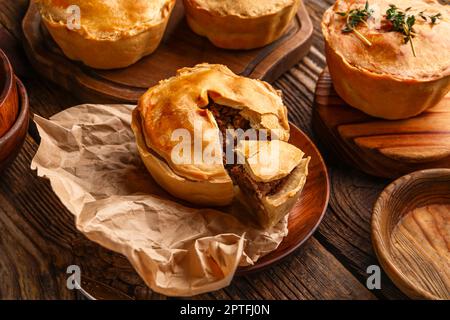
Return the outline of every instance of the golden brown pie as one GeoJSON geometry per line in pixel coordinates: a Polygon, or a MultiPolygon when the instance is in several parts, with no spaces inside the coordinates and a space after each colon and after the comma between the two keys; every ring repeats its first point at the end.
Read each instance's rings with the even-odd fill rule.
{"type": "Polygon", "coordinates": [[[217,47],[229,49],[250,49],[262,47],[273,42],[282,36],[289,26],[298,9],[300,0],[260,0],[256,1],[240,0],[184,0],[184,4],[187,16],[188,23],[193,31],[198,34],[206,37],[217,47]]]}
{"type": "Polygon", "coordinates": [[[85,64],[94,68],[107,69],[119,68],[128,66],[157,49],[162,37],[176,0],[110,0],[106,1],[98,0],[36,0],[42,16],[44,24],[55,41],[61,48],[66,56],[73,60],[81,61],[85,64]],[[80,15],[80,29],[68,25],[71,6],[78,6],[80,15]]]}
{"type": "Polygon", "coordinates": [[[238,76],[223,65],[200,64],[194,67],[181,69],[175,77],[162,81],[143,96],[133,114],[132,128],[136,136],[139,153],[151,175],[163,188],[176,197],[200,205],[224,206],[230,204],[236,196],[249,206],[260,224],[265,227],[274,225],[291,210],[300,195],[306,180],[309,158],[304,159],[304,152],[286,142],[289,138],[289,126],[287,118],[287,110],[282,101],[281,93],[265,82],[238,76]],[[253,136],[247,132],[258,133],[253,136]]]}
{"type": "Polygon", "coordinates": [[[389,119],[401,119],[414,116],[435,105],[450,91],[450,7],[433,0],[368,0],[368,8],[365,0],[345,1],[339,0],[323,14],[322,29],[325,38],[327,62],[336,91],[348,104],[373,116],[389,119]],[[358,16],[364,18],[358,21],[358,16]]]}

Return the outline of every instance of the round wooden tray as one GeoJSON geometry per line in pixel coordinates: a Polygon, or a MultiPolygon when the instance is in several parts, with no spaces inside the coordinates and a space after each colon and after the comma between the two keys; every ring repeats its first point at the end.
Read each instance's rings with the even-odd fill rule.
{"type": "MultiPolygon", "coordinates": [[[[277,249],[259,260],[255,265],[248,267],[238,269],[237,274],[239,276],[258,271],[268,267],[279,261],[290,254],[301,246],[304,242],[310,238],[319,225],[322,220],[327,208],[330,194],[330,188],[329,179],[326,166],[322,157],[317,148],[307,135],[295,126],[291,124],[291,135],[290,142],[305,152],[305,155],[311,157],[311,161],[309,165],[309,174],[303,191],[299,200],[289,215],[288,234],[277,249]]],[[[85,261],[85,259],[89,260],[93,257],[82,254],[77,262],[83,269],[88,271],[87,276],[83,276],[81,293],[89,299],[131,299],[135,297],[130,297],[128,292],[123,292],[102,283],[101,276],[96,276],[94,272],[89,272],[89,268],[85,264],[91,264],[93,261],[85,261]]],[[[120,266],[118,269],[110,272],[115,273],[120,272],[120,266]]],[[[83,244],[79,246],[83,251],[83,244]]]]}
{"type": "Polygon", "coordinates": [[[371,117],[348,105],[338,96],[334,89],[328,70],[326,68],[319,78],[316,89],[313,116],[313,128],[320,142],[333,153],[336,158],[371,175],[387,178],[396,178],[413,171],[431,168],[450,168],[450,95],[446,96],[437,106],[413,118],[402,120],[390,121],[371,117]]]}
{"type": "Polygon", "coordinates": [[[450,299],[450,261],[449,242],[450,232],[449,228],[450,218],[450,169],[430,169],[416,172],[400,178],[387,187],[381,194],[374,207],[372,218],[372,237],[374,249],[383,268],[395,284],[409,297],[417,299],[450,299]]]}
{"type": "Polygon", "coordinates": [[[193,33],[185,21],[182,1],[177,1],[164,38],[159,48],[151,55],[144,58],[135,64],[127,68],[114,70],[98,70],[90,68],[66,58],[41,24],[41,17],[33,1],[30,1],[29,9],[22,23],[24,35],[24,46],[28,57],[33,66],[40,74],[90,102],[104,103],[113,102],[123,102],[134,103],[150,87],[156,84],[161,80],[173,76],[179,68],[192,66],[204,62],[225,64],[236,73],[255,78],[259,78],[271,82],[299,61],[310,49],[313,30],[312,22],[302,2],[294,22],[287,34],[274,43],[261,49],[244,51],[225,50],[214,47],[208,40],[193,33]]]}

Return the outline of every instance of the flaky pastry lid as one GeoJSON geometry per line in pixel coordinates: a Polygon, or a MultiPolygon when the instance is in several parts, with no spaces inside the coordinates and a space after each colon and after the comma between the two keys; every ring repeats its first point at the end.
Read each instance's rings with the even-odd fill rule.
{"type": "Polygon", "coordinates": [[[268,182],[281,179],[289,175],[300,163],[303,158],[304,154],[300,149],[286,142],[278,140],[266,141],[254,141],[241,141],[236,149],[238,155],[242,160],[244,168],[254,181],[261,182],[268,182]]]}
{"type": "Polygon", "coordinates": [[[222,65],[201,64],[191,68],[186,68],[179,70],[177,76],[161,82],[143,95],[138,104],[138,109],[143,120],[143,125],[147,146],[159,154],[177,174],[189,179],[198,180],[224,179],[229,177],[222,163],[211,164],[192,161],[185,164],[174,163],[172,156],[173,150],[179,147],[179,141],[174,141],[172,134],[182,129],[189,133],[192,139],[196,136],[195,127],[203,129],[203,133],[210,132],[200,140],[202,151],[213,145],[221,145],[218,126],[211,112],[206,108],[211,101],[221,105],[241,110],[241,115],[250,121],[252,128],[275,130],[280,140],[289,140],[289,127],[286,108],[283,104],[280,93],[264,82],[235,75],[232,71],[222,65]]]}
{"type": "Polygon", "coordinates": [[[136,108],[132,114],[132,121],[131,126],[135,136],[137,148],[143,162],[155,181],[171,194],[176,197],[196,204],[206,205],[221,206],[229,205],[232,201],[234,196],[233,185],[231,180],[227,175],[224,179],[196,181],[184,178],[172,170],[165,160],[160,158],[157,153],[147,147],[142,127],[142,121],[139,112],[136,108]]]}
{"type": "Polygon", "coordinates": [[[306,183],[307,177],[309,173],[308,167],[311,159],[310,157],[301,160],[298,166],[294,169],[281,189],[275,194],[266,196],[262,198],[262,203],[267,213],[271,216],[276,216],[283,212],[286,214],[291,210],[293,205],[302,191],[306,183]],[[291,199],[292,201],[288,201],[291,199]]]}
{"type": "Polygon", "coordinates": [[[420,81],[427,81],[444,77],[450,75],[450,6],[441,4],[436,0],[369,0],[370,8],[374,10],[372,17],[368,21],[368,26],[362,23],[355,28],[371,42],[372,46],[366,44],[353,33],[343,33],[341,29],[345,28],[346,18],[335,13],[340,12],[346,12],[350,9],[358,8],[364,8],[366,0],[337,0],[335,4],[325,12],[322,24],[322,30],[326,41],[333,51],[342,57],[349,65],[375,74],[391,76],[398,79],[408,79],[420,81]],[[399,32],[390,31],[385,18],[386,11],[390,4],[396,5],[400,10],[405,11],[408,7],[412,8],[407,13],[416,15],[416,21],[413,27],[416,33],[413,39],[416,54],[415,58],[409,42],[405,45],[404,36],[399,32]],[[418,14],[423,11],[427,17],[439,13],[443,16],[433,25],[428,21],[424,21],[418,14]]]}
{"type": "Polygon", "coordinates": [[[81,29],[76,29],[72,30],[80,33],[89,38],[109,40],[116,39],[123,37],[136,35],[160,23],[169,17],[171,11],[175,3],[175,0],[110,0],[106,1],[102,0],[35,0],[43,17],[48,21],[52,23],[63,24],[67,24],[67,7],[74,5],[80,7],[81,19],[81,29]]]}
{"type": "Polygon", "coordinates": [[[261,17],[277,13],[287,7],[298,3],[300,0],[259,0],[255,1],[243,0],[186,0],[193,6],[204,9],[214,14],[222,16],[238,16],[244,18],[249,17],[261,17]]]}

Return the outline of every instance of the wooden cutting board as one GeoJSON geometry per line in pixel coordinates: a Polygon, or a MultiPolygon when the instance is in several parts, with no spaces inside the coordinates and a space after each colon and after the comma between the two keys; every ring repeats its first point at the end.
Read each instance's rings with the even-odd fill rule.
{"type": "Polygon", "coordinates": [[[182,3],[178,1],[161,45],[156,52],[127,68],[107,71],[89,68],[80,63],[67,59],[59,48],[49,35],[41,23],[41,18],[34,2],[30,1],[29,9],[22,23],[24,35],[24,46],[28,57],[35,69],[42,75],[90,102],[104,103],[113,102],[125,102],[134,103],[147,89],[163,79],[173,76],[177,69],[204,62],[226,64],[236,73],[265,80],[269,82],[273,81],[298,62],[306,55],[310,48],[313,29],[311,20],[302,2],[295,20],[285,36],[269,46],[257,50],[237,51],[225,50],[214,47],[208,40],[193,33],[188,26],[184,17],[184,9],[182,3]]]}
{"type": "Polygon", "coordinates": [[[371,175],[387,178],[396,178],[414,171],[429,168],[450,168],[450,94],[445,97],[437,106],[413,118],[402,120],[390,121],[371,117],[347,105],[335,92],[329,72],[326,68],[319,78],[316,89],[313,116],[313,126],[315,133],[323,145],[333,153],[336,158],[371,175]]]}

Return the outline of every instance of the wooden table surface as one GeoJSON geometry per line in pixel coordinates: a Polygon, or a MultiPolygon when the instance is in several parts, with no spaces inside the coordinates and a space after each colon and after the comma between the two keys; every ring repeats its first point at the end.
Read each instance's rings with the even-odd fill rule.
{"type": "MultiPolygon", "coordinates": [[[[0,175],[0,299],[74,299],[78,297],[77,293],[66,288],[66,270],[69,265],[80,264],[86,277],[97,279],[122,292],[138,298],[165,299],[165,297],[149,291],[124,258],[88,241],[75,229],[73,218],[53,193],[48,182],[37,177],[35,172],[30,170],[30,163],[38,147],[39,135],[32,125],[22,151],[12,166],[0,175]]],[[[378,264],[372,247],[370,235],[370,220],[372,207],[379,194],[389,181],[370,177],[342,164],[334,162],[321,147],[329,168],[332,190],[329,208],[323,221],[318,230],[306,244],[280,263],[266,270],[249,276],[236,278],[228,288],[196,297],[201,299],[406,299],[383,272],[380,290],[368,290],[366,286],[368,266],[378,264]]],[[[68,107],[86,102],[38,76],[27,62],[21,45],[22,37],[20,23],[28,4],[27,0],[0,0],[0,44],[12,61],[16,72],[23,81],[29,93],[31,112],[44,117],[49,117],[68,107]]],[[[326,63],[324,55],[320,23],[323,12],[335,1],[331,0],[305,0],[306,4],[315,27],[312,49],[306,58],[279,79],[274,85],[283,91],[286,103],[290,110],[290,119],[315,140],[311,127],[311,111],[316,81],[326,63]]]]}

